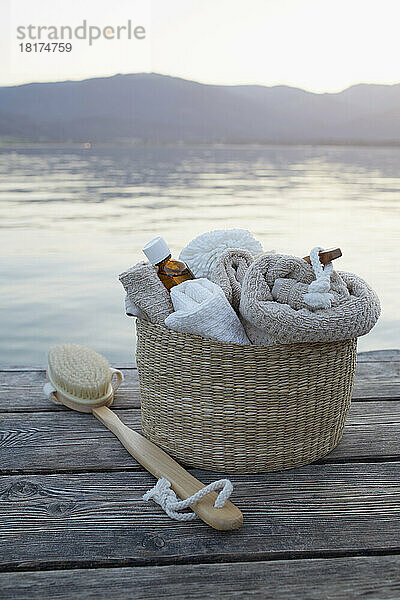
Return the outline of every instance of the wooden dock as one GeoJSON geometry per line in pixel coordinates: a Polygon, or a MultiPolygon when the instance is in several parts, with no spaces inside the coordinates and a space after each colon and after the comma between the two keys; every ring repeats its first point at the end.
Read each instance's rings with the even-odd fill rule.
{"type": "MultiPolygon", "coordinates": [[[[217,532],[201,522],[182,523],[170,520],[157,505],[141,501],[142,494],[155,484],[153,477],[143,471],[109,431],[90,415],[79,414],[50,403],[41,393],[46,373],[40,368],[6,369],[0,370],[0,469],[0,598],[115,599],[220,599],[349,600],[359,598],[400,600],[400,350],[359,354],[353,401],[342,442],[330,455],[315,464],[286,472],[230,477],[235,487],[232,498],[245,515],[241,531],[217,532]]],[[[136,429],[140,428],[139,396],[136,370],[125,369],[126,380],[114,404],[122,421],[136,429]]],[[[215,479],[217,474],[201,471],[192,471],[206,483],[215,479]]]]}

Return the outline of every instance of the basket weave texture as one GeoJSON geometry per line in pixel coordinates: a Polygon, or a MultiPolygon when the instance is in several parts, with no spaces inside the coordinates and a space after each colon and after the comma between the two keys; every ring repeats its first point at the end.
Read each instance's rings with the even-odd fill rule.
{"type": "Polygon", "coordinates": [[[174,331],[137,319],[137,360],[141,398],[142,428],[144,435],[182,463],[193,467],[232,473],[253,473],[293,468],[313,462],[329,453],[340,441],[351,399],[356,359],[356,339],[327,343],[311,343],[269,346],[245,346],[219,342],[174,331]]]}

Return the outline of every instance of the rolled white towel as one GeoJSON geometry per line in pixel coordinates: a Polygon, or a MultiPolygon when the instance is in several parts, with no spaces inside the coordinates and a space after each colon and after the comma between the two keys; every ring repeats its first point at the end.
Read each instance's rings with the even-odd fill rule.
{"type": "Polygon", "coordinates": [[[188,265],[190,269],[196,278],[211,278],[211,273],[219,256],[227,249],[244,249],[250,252],[253,257],[260,255],[263,251],[261,243],[255,239],[251,233],[247,230],[239,229],[231,229],[229,230],[217,230],[204,233],[192,240],[181,252],[179,258],[188,265]]]}
{"type": "Polygon", "coordinates": [[[171,297],[175,312],[171,313],[165,320],[165,325],[175,331],[197,335],[206,338],[214,339],[219,341],[240,344],[250,344],[249,340],[239,319],[226,297],[220,286],[204,278],[185,281],[171,289],[171,297]]]}

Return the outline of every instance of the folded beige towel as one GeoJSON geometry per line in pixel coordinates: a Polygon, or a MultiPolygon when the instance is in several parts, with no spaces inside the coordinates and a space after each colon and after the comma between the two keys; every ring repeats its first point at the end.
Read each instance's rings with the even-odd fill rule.
{"type": "Polygon", "coordinates": [[[252,343],[259,345],[285,344],[318,341],[326,342],[354,338],[368,333],[375,324],[380,314],[380,304],[377,295],[365,281],[353,274],[344,272],[331,273],[331,307],[317,310],[308,308],[304,301],[309,284],[315,281],[314,269],[304,260],[289,256],[268,254],[259,258],[250,265],[243,280],[240,307],[240,314],[247,334],[252,343]],[[286,280],[284,284],[280,281],[276,287],[275,283],[282,279],[286,280]]]}
{"type": "Polygon", "coordinates": [[[165,318],[174,311],[169,293],[159,278],[155,267],[148,262],[140,262],[118,276],[127,294],[130,303],[135,309],[131,314],[137,313],[142,318],[156,324],[160,324],[165,326],[165,318]]]}
{"type": "Polygon", "coordinates": [[[254,260],[253,255],[245,249],[233,248],[224,251],[215,261],[210,273],[210,279],[215,283],[221,287],[228,300],[235,310],[239,309],[242,285],[245,273],[250,265],[254,260]]]}

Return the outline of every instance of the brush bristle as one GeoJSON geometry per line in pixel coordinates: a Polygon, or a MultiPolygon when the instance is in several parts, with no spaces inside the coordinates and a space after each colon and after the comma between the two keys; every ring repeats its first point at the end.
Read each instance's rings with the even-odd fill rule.
{"type": "Polygon", "coordinates": [[[49,366],[52,380],[56,387],[78,398],[93,400],[99,398],[107,394],[112,375],[109,364],[106,358],[89,348],[74,344],[64,344],[55,347],[50,350],[48,358],[49,366]]]}

